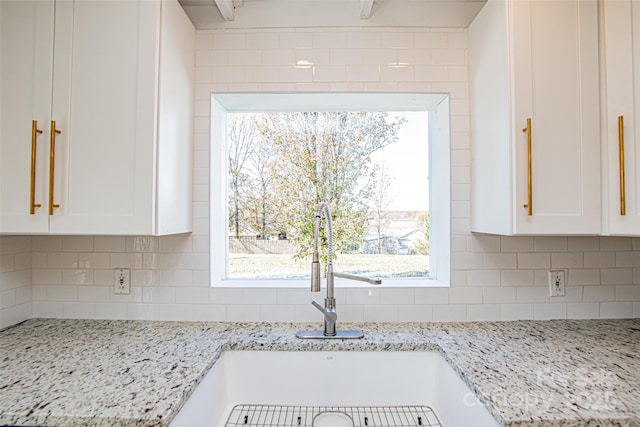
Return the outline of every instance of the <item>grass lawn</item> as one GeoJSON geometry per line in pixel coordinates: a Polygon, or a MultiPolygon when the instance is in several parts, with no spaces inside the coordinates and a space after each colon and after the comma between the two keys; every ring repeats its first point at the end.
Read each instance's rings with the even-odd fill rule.
{"type": "MultiPolygon", "coordinates": [[[[340,254],[333,261],[335,271],[385,278],[400,277],[428,277],[429,255],[379,255],[357,254],[340,254]]],[[[294,260],[291,255],[268,254],[237,254],[229,253],[229,278],[301,278],[308,277],[310,273],[311,259],[294,260]]]]}

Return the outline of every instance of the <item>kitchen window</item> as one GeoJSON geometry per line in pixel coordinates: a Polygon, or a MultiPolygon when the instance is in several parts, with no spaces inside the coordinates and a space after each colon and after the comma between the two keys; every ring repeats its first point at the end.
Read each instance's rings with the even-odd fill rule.
{"type": "Polygon", "coordinates": [[[416,286],[449,284],[449,120],[448,95],[436,94],[218,94],[212,96],[211,141],[211,283],[217,286],[308,286],[310,257],[305,257],[305,224],[312,224],[314,200],[326,198],[326,194],[338,195],[333,218],[342,234],[350,236],[340,241],[340,252],[333,265],[336,270],[382,277],[384,286],[416,286]],[[341,182],[325,188],[317,188],[329,180],[341,182]],[[338,153],[352,162],[336,161],[338,153]],[[311,182],[307,179],[310,175],[324,177],[311,182]],[[304,149],[298,149],[302,140],[308,141],[304,149]]]}

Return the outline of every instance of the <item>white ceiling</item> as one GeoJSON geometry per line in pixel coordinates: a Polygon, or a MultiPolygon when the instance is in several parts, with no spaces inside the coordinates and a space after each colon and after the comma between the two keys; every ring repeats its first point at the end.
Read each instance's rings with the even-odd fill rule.
{"type": "Polygon", "coordinates": [[[487,0],[300,0],[179,0],[197,29],[316,27],[449,27],[466,28],[484,5],[487,0]]]}

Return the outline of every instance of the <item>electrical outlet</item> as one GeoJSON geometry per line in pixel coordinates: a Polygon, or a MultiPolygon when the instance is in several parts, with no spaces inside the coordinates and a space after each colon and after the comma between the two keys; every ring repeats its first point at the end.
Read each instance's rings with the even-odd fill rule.
{"type": "Polygon", "coordinates": [[[565,270],[552,270],[548,272],[549,276],[549,295],[552,297],[561,296],[565,296],[565,270]]]}
{"type": "Polygon", "coordinates": [[[114,294],[123,294],[127,295],[130,294],[130,269],[122,268],[115,268],[114,294]]]}

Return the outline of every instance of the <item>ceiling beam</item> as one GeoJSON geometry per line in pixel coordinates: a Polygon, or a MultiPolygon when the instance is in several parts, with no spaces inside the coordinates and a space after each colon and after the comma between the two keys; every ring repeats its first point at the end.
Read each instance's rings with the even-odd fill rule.
{"type": "Polygon", "coordinates": [[[373,4],[374,0],[360,0],[360,18],[363,19],[369,19],[371,14],[373,4]]]}
{"type": "Polygon", "coordinates": [[[234,21],[234,7],[233,0],[215,0],[215,3],[225,21],[234,21]]]}

